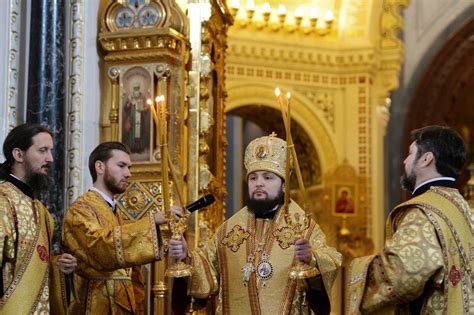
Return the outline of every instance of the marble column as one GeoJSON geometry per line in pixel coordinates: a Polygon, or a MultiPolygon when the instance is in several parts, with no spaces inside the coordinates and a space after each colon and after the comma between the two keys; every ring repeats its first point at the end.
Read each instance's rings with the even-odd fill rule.
{"type": "Polygon", "coordinates": [[[49,192],[40,197],[46,205],[55,219],[55,241],[54,250],[59,251],[59,243],[60,229],[65,210],[64,205],[64,196],[65,186],[64,182],[65,162],[65,141],[66,137],[65,114],[66,103],[65,84],[65,67],[66,63],[65,56],[65,5],[63,0],[33,0],[31,4],[30,42],[27,102],[27,122],[38,123],[48,126],[53,133],[54,149],[54,162],[50,170],[50,174],[54,180],[49,192]]]}

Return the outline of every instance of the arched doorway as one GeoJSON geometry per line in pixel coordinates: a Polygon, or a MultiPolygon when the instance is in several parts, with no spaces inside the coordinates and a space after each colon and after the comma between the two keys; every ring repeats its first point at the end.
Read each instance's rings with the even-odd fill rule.
{"type": "Polygon", "coordinates": [[[465,170],[457,181],[457,186],[462,189],[466,186],[469,176],[467,167],[470,163],[474,163],[474,18],[471,18],[443,45],[425,72],[415,91],[409,107],[404,134],[403,152],[407,152],[410,142],[410,131],[420,127],[433,124],[446,125],[455,129],[465,138],[468,154],[465,170]]]}

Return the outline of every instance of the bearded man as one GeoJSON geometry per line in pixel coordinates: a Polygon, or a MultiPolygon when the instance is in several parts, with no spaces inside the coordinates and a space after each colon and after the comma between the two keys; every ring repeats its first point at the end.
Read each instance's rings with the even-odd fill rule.
{"type": "Polygon", "coordinates": [[[159,211],[151,211],[139,220],[125,223],[115,210],[114,195],[125,192],[130,176],[131,162],[128,149],[120,142],[106,142],[99,145],[94,149],[89,158],[89,167],[93,182],[93,187],[73,203],[66,213],[62,236],[63,246],[77,257],[78,263],[77,269],[74,275],[74,285],[73,300],[70,307],[70,314],[135,314],[140,313],[139,306],[144,307],[143,283],[139,269],[133,267],[159,260],[161,256],[162,243],[159,225],[166,222],[163,212],[159,211]]]}
{"type": "MultiPolygon", "coordinates": [[[[205,298],[218,294],[216,314],[310,314],[309,304],[316,314],[329,314],[331,288],[341,263],[341,255],[333,248],[327,246],[324,234],[316,223],[311,219],[302,236],[298,236],[285,221],[284,199],[286,156],[286,142],[272,135],[255,139],[247,147],[245,153],[245,165],[247,170],[248,196],[248,204],[219,227],[216,233],[205,248],[188,252],[185,239],[170,241],[168,250],[171,258],[188,259],[194,270],[188,282],[188,294],[195,298],[205,298]],[[308,303],[304,303],[303,294],[297,294],[297,281],[289,278],[289,271],[296,261],[303,261],[317,268],[317,276],[299,283],[304,285],[308,303]]],[[[295,223],[297,217],[304,218],[305,212],[292,199],[289,204],[289,215],[295,223]]]]}
{"type": "Polygon", "coordinates": [[[55,257],[51,251],[54,226],[54,220],[46,208],[35,196],[41,191],[47,191],[50,181],[48,171],[53,159],[52,155],[53,143],[51,133],[46,127],[34,124],[23,124],[14,128],[7,136],[3,145],[3,150],[6,160],[0,167],[0,241],[0,314],[65,314],[67,310],[63,273],[70,274],[76,266],[76,258],[66,253],[55,257]]]}
{"type": "Polygon", "coordinates": [[[406,172],[401,181],[403,187],[412,192],[414,198],[394,208],[390,214],[387,223],[385,249],[379,254],[355,259],[351,264],[348,288],[347,314],[371,313],[390,314],[474,314],[473,278],[474,262],[474,217],[468,204],[455,188],[455,179],[460,173],[466,158],[465,144],[458,133],[448,127],[428,126],[411,132],[412,140],[407,157],[404,162],[406,172]]]}

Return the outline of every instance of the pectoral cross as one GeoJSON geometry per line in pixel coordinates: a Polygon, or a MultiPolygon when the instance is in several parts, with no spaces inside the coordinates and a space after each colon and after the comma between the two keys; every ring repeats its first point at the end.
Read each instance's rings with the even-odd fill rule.
{"type": "Polygon", "coordinates": [[[255,271],[255,269],[253,263],[254,259],[253,255],[250,255],[246,264],[242,267],[241,271],[243,272],[243,278],[244,286],[246,286],[250,278],[251,273],[255,271]]]}

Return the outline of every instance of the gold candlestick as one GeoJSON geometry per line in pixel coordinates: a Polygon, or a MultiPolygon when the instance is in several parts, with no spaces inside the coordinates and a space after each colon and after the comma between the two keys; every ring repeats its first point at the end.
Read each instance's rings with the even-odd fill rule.
{"type": "MultiPolygon", "coordinates": [[[[294,166],[295,171],[298,183],[298,185],[303,201],[303,208],[306,212],[307,211],[307,207],[306,202],[307,198],[303,180],[300,167],[299,166],[298,158],[296,152],[293,141],[291,133],[291,128],[290,130],[290,134],[288,138],[290,142],[290,144],[289,145],[291,149],[294,166]]],[[[287,99],[287,109],[291,108],[290,103],[291,105],[291,95],[288,91],[286,95],[287,99]]],[[[292,120],[291,119],[291,116],[289,110],[288,111],[288,121],[292,120]]]]}
{"type": "Polygon", "coordinates": [[[288,117],[283,106],[281,95],[281,90],[277,87],[275,90],[275,94],[277,98],[278,103],[282,112],[282,116],[284,123],[287,141],[286,151],[285,172],[285,181],[284,204],[284,210],[287,215],[289,213],[288,207],[290,196],[290,178],[291,174],[290,169],[290,158],[291,152],[289,147],[288,142],[289,129],[290,125],[288,122],[288,117]]]}
{"type": "MultiPolygon", "coordinates": [[[[279,88],[274,91],[277,97],[277,101],[280,106],[287,136],[287,148],[285,182],[285,202],[284,204],[286,213],[285,214],[285,222],[290,229],[294,231],[295,241],[302,238],[304,231],[310,226],[310,218],[308,214],[305,214],[304,218],[300,221],[301,217],[297,212],[294,216],[294,220],[291,218],[288,207],[289,200],[290,180],[290,162],[289,164],[290,155],[293,157],[300,190],[303,196],[304,204],[303,208],[305,212],[307,211],[306,206],[306,193],[304,188],[304,184],[299,167],[298,161],[291,134],[291,94],[287,93],[287,98],[286,111],[281,98],[281,92],[279,88]]],[[[297,261],[295,265],[291,270],[289,276],[293,279],[302,279],[314,277],[318,274],[317,268],[309,265],[301,261],[297,261]]]]}
{"type": "MultiPolygon", "coordinates": [[[[166,105],[164,96],[162,95],[155,99],[159,114],[159,130],[158,135],[161,155],[162,175],[163,206],[168,217],[168,223],[171,233],[171,239],[180,240],[183,233],[186,231],[188,222],[189,215],[184,210],[183,217],[175,218],[170,212],[169,208],[170,204],[169,177],[169,172],[171,172],[171,176],[181,204],[184,204],[182,195],[176,173],[172,164],[168,149],[167,118],[166,105]]],[[[191,275],[192,267],[177,259],[175,263],[166,270],[165,275],[169,277],[179,278],[180,277],[187,277],[191,275]]]]}

